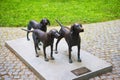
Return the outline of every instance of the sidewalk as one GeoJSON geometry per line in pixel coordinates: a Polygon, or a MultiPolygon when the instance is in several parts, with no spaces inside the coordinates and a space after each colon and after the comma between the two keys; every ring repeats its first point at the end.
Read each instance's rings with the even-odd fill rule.
{"type": "MultiPolygon", "coordinates": [[[[119,80],[120,78],[120,20],[113,20],[115,21],[103,22],[101,23],[85,24],[83,26],[85,30],[85,32],[80,34],[82,39],[82,43],[81,48],[86,51],[91,52],[89,53],[93,54],[98,57],[112,64],[113,66],[113,71],[109,73],[104,74],[94,78],[90,79],[91,80],[119,80]]],[[[26,37],[26,32],[22,31],[20,27],[18,28],[6,28],[0,27],[0,80],[2,79],[9,80],[39,80],[30,69],[18,59],[14,54],[15,53],[10,52],[4,45],[5,41],[19,38],[26,37]]]]}

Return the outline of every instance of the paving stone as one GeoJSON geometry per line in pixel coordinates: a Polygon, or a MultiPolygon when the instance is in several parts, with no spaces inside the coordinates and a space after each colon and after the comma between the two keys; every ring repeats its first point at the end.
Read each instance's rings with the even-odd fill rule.
{"type": "Polygon", "coordinates": [[[3,67],[0,63],[0,69],[4,68],[3,67]]]}
{"type": "Polygon", "coordinates": [[[108,78],[105,80],[114,80],[109,78],[108,78]]]}
{"type": "Polygon", "coordinates": [[[13,75],[18,75],[18,72],[14,71],[16,72],[13,72],[13,75]]]}
{"type": "Polygon", "coordinates": [[[7,74],[7,72],[6,71],[2,71],[1,70],[0,75],[2,75],[2,76],[7,74]]]}
{"type": "Polygon", "coordinates": [[[18,75],[14,75],[15,80],[16,79],[19,79],[21,77],[18,75]]]}
{"type": "Polygon", "coordinates": [[[108,77],[104,76],[100,76],[101,79],[106,79],[108,77]]]}
{"type": "Polygon", "coordinates": [[[93,79],[88,79],[91,80],[96,80],[92,78],[93,79]]]}
{"type": "Polygon", "coordinates": [[[120,80],[120,77],[116,78],[113,79],[115,80],[120,80]]]}
{"type": "Polygon", "coordinates": [[[25,71],[25,75],[26,74],[30,75],[32,73],[28,71],[25,71]]]}
{"type": "Polygon", "coordinates": [[[111,76],[107,76],[108,79],[113,79],[113,76],[109,75],[111,76]]]}
{"type": "Polygon", "coordinates": [[[29,75],[29,79],[30,77],[31,79],[35,77],[33,75],[29,75]]]}
{"type": "Polygon", "coordinates": [[[9,75],[5,75],[2,77],[6,80],[10,80],[11,79],[9,75]]]}
{"type": "MultiPolygon", "coordinates": [[[[26,75],[21,75],[21,79],[25,79],[29,77],[26,75]]],[[[33,76],[33,78],[34,78],[34,77],[33,76]]]]}

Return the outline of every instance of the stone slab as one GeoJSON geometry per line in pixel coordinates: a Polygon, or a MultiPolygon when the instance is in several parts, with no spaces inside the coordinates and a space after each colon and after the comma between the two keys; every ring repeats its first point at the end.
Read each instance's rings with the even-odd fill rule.
{"type": "Polygon", "coordinates": [[[93,55],[85,51],[81,50],[81,56],[82,62],[77,62],[77,48],[75,47],[72,48],[72,57],[73,63],[69,63],[68,58],[68,48],[66,43],[64,39],[61,40],[58,46],[58,49],[59,53],[57,54],[53,54],[55,60],[51,60],[50,57],[50,47],[48,47],[46,48],[47,54],[47,58],[48,56],[49,60],[48,62],[44,61],[44,57],[43,53],[42,46],[41,47],[40,45],[41,49],[39,52],[40,56],[39,57],[35,57],[35,53],[34,46],[32,39],[29,41],[28,42],[26,38],[21,38],[19,39],[8,41],[7,40],[5,44],[8,49],[10,49],[13,53],[14,51],[15,55],[27,65],[40,79],[41,80],[88,80],[88,79],[107,72],[112,71],[112,65],[109,63],[105,61],[100,59],[93,55]],[[70,71],[72,71],[82,67],[85,67],[89,69],[92,72],[90,72],[77,76],[70,71]]]}

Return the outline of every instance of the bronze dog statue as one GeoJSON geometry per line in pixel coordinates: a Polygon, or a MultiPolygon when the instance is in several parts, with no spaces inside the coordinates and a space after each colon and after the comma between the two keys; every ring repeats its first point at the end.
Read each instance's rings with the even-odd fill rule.
{"type": "Polygon", "coordinates": [[[71,28],[66,27],[61,24],[57,19],[56,21],[61,27],[60,31],[59,32],[60,36],[59,36],[57,41],[56,44],[56,50],[55,48],[57,54],[57,47],[60,40],[64,37],[68,45],[69,51],[69,63],[73,63],[72,62],[71,56],[72,46],[77,46],[78,48],[78,62],[81,62],[80,55],[80,49],[81,39],[79,35],[80,32],[84,32],[84,29],[83,29],[81,24],[76,23],[71,26],[71,28]]]}
{"type": "MultiPolygon", "coordinates": [[[[47,19],[45,18],[41,20],[40,23],[39,23],[34,20],[32,20],[28,23],[27,30],[31,30],[32,28],[35,29],[39,29],[45,32],[47,31],[47,25],[50,25],[50,21],[47,19]]],[[[29,31],[27,31],[27,40],[31,40],[29,38],[29,31]]]]}
{"type": "Polygon", "coordinates": [[[31,30],[21,29],[27,31],[32,32],[33,42],[34,40],[34,45],[36,53],[36,57],[39,57],[39,55],[37,51],[37,49],[40,50],[39,45],[38,47],[40,40],[43,44],[43,48],[45,61],[48,61],[48,58],[46,56],[46,48],[47,46],[51,46],[51,59],[54,60],[53,53],[53,48],[54,38],[58,38],[60,36],[58,31],[55,29],[50,30],[49,32],[45,32],[41,30],[37,29],[31,30]]]}

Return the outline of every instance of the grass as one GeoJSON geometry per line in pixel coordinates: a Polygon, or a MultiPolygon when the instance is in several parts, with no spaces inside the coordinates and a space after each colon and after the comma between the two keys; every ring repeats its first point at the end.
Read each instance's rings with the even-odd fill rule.
{"type": "Polygon", "coordinates": [[[43,18],[48,18],[50,21],[52,26],[53,25],[57,25],[57,22],[56,24],[55,19],[59,19],[64,25],[68,25],[72,24],[76,22],[83,23],[81,24],[88,23],[101,22],[106,21],[118,19],[120,19],[120,1],[118,0],[42,0],[44,1],[40,0],[1,0],[0,3],[0,26],[6,27],[5,26],[15,27],[22,26],[26,26],[30,20],[35,20],[38,22],[43,18]]]}

